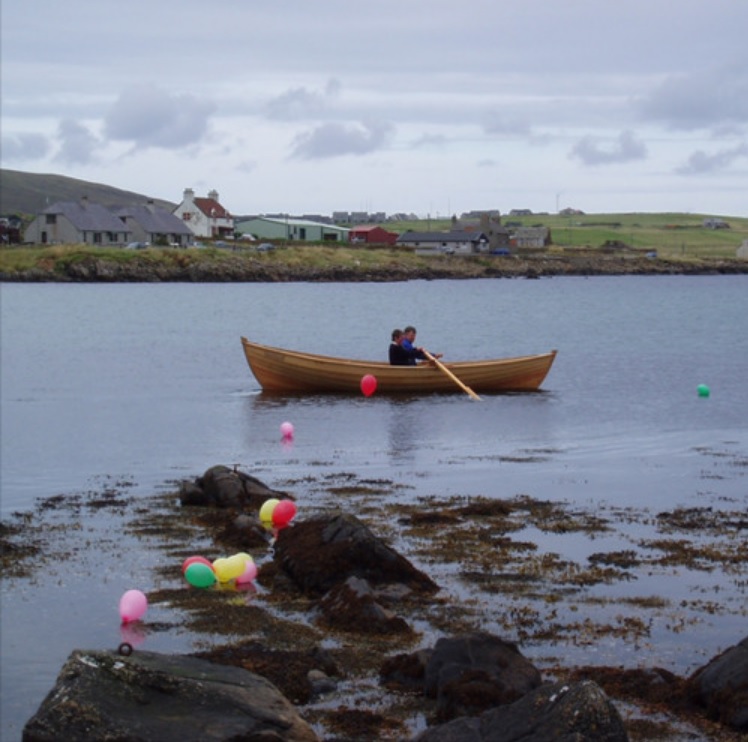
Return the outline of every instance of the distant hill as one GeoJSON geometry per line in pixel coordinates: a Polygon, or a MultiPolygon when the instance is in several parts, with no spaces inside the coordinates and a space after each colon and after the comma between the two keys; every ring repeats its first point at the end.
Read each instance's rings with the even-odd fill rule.
{"type": "MultiPolygon", "coordinates": [[[[119,189],[109,186],[59,175],[30,173],[0,168],[0,215],[34,215],[56,201],[76,201],[87,195],[90,201],[110,207],[142,204],[150,200],[149,196],[119,189]]],[[[176,207],[175,203],[157,199],[152,199],[157,206],[170,210],[176,207]]]]}

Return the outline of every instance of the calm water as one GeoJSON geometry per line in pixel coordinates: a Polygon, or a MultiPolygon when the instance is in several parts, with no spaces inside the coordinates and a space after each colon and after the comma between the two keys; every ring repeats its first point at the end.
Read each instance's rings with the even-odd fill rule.
{"type": "MultiPolygon", "coordinates": [[[[31,509],[38,498],[87,491],[124,477],[135,484],[130,493],[149,495],[169,480],[195,476],[216,463],[237,464],[272,485],[304,475],[347,472],[410,483],[413,494],[478,494],[509,497],[522,492],[541,498],[639,508],[690,507],[723,502],[748,506],[745,466],[704,475],[715,464],[702,453],[711,450],[732,460],[748,455],[748,277],[645,277],[411,282],[398,284],[1,285],[2,322],[1,515],[31,509]],[[451,360],[519,355],[557,348],[560,352],[541,394],[488,396],[479,404],[460,394],[409,399],[346,397],[266,398],[249,372],[238,340],[241,335],[270,344],[340,356],[385,359],[391,328],[411,323],[419,328],[418,342],[451,360]],[[292,448],[280,445],[279,424],[292,421],[297,433],[292,448]],[[708,399],[697,396],[699,383],[712,389],[708,399]],[[520,460],[541,451],[532,465],[520,460]]],[[[153,585],[146,558],[129,544],[117,566],[108,565],[103,579],[92,581],[86,569],[59,567],[32,582],[2,581],[2,739],[17,739],[73,647],[114,647],[119,641],[115,602],[142,568],[138,582],[144,591],[153,585]]],[[[743,638],[716,626],[699,629],[705,653],[743,638]]],[[[161,636],[147,647],[155,651],[189,648],[189,637],[161,636]]]]}

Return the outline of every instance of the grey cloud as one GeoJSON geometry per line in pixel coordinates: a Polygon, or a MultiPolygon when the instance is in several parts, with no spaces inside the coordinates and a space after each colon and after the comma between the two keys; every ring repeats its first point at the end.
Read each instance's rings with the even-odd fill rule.
{"type": "Polygon", "coordinates": [[[607,148],[603,146],[598,138],[587,136],[580,140],[572,149],[569,156],[581,160],[584,164],[593,166],[597,165],[623,163],[646,158],[647,154],[646,146],[635,138],[634,134],[629,131],[624,131],[618,137],[614,146],[607,148]]]}
{"type": "Polygon", "coordinates": [[[178,149],[200,141],[207,132],[209,118],[215,109],[214,104],[189,94],[177,95],[170,94],[151,84],[125,90],[110,110],[105,119],[105,132],[108,138],[115,140],[133,141],[138,148],[155,147],[167,149],[178,149]]]}
{"type": "Polygon", "coordinates": [[[444,135],[434,134],[424,134],[412,143],[414,148],[427,147],[435,147],[440,148],[447,144],[448,140],[444,135]]]}
{"type": "Polygon", "coordinates": [[[510,135],[530,136],[531,132],[531,127],[527,122],[519,118],[506,116],[500,113],[494,112],[490,112],[486,117],[483,128],[487,134],[510,135]]]}
{"type": "Polygon", "coordinates": [[[2,138],[2,150],[3,160],[10,162],[13,161],[22,161],[40,159],[44,157],[50,150],[50,143],[46,136],[36,133],[19,133],[9,135],[2,138]]]}
{"type": "Polygon", "coordinates": [[[306,159],[327,158],[345,155],[363,155],[378,150],[386,144],[393,130],[392,125],[387,123],[375,124],[364,124],[349,126],[337,123],[326,123],[296,137],[293,147],[292,157],[306,159]]]}
{"type": "Polygon", "coordinates": [[[304,87],[299,87],[291,89],[271,100],[266,107],[267,114],[270,118],[280,120],[300,120],[322,116],[328,109],[331,101],[338,96],[341,86],[339,81],[332,79],[327,84],[324,91],[311,91],[304,87]]]}
{"type": "Polygon", "coordinates": [[[696,74],[669,77],[647,97],[640,101],[639,107],[642,114],[647,118],[663,122],[672,128],[688,130],[727,124],[748,124],[748,61],[727,66],[703,70],[696,74]]]}
{"type": "Polygon", "coordinates": [[[87,164],[93,161],[95,152],[100,143],[96,136],[92,134],[88,128],[72,119],[65,119],[60,122],[58,129],[58,136],[60,140],[60,148],[54,159],[69,164],[87,164]]]}
{"type": "Polygon", "coordinates": [[[689,158],[687,162],[676,170],[677,173],[687,175],[701,174],[715,172],[723,170],[730,166],[735,161],[743,157],[748,157],[748,145],[742,144],[733,148],[719,151],[712,154],[708,154],[701,150],[694,152],[689,158]]]}

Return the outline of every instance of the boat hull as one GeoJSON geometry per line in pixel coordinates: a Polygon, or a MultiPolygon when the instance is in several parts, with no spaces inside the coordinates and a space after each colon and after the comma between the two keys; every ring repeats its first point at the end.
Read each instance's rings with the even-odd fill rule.
{"type": "MultiPolygon", "coordinates": [[[[345,359],[292,351],[254,343],[242,337],[242,344],[249,367],[264,391],[274,393],[361,393],[361,379],[366,375],[373,375],[377,381],[377,393],[391,394],[454,393],[463,391],[456,382],[436,366],[426,363],[415,366],[392,366],[384,362],[345,359]]],[[[544,354],[495,360],[455,362],[444,365],[466,385],[478,393],[538,390],[550,370],[556,355],[554,350],[544,354]]]]}

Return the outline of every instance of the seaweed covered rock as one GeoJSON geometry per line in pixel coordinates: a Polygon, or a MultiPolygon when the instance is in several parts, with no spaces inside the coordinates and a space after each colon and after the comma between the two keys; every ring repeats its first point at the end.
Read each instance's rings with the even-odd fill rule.
{"type": "Polygon", "coordinates": [[[111,739],[128,740],[158,740],[162,742],[198,742],[259,739],[311,742],[319,739],[288,700],[265,678],[240,668],[217,664],[193,657],[165,655],[151,652],[137,652],[129,656],[121,656],[115,652],[75,650],[61,669],[56,685],[23,729],[24,742],[50,742],[63,739],[69,742],[111,739]]]}
{"type": "Polygon", "coordinates": [[[418,593],[434,593],[440,588],[424,573],[415,568],[408,560],[383,542],[364,524],[352,515],[333,512],[302,521],[280,532],[275,547],[275,557],[281,568],[304,593],[319,597],[350,577],[360,577],[373,586],[399,583],[418,593]]]}
{"type": "Polygon", "coordinates": [[[627,742],[628,738],[622,719],[607,695],[593,681],[584,681],[571,684],[559,683],[544,685],[528,693],[512,704],[499,706],[486,711],[479,716],[464,716],[424,731],[416,738],[416,742],[487,742],[494,740],[513,742],[564,740],[579,742],[627,742]]]}
{"type": "Polygon", "coordinates": [[[748,636],[741,641],[723,652],[693,674],[688,680],[689,695],[698,703],[706,708],[708,714],[717,720],[737,730],[748,731],[748,636]]]}
{"type": "Polygon", "coordinates": [[[265,501],[272,498],[285,499],[291,498],[287,493],[274,490],[258,479],[241,471],[221,465],[212,467],[194,481],[183,482],[180,487],[180,501],[182,505],[190,505],[259,510],[265,501]]]}

